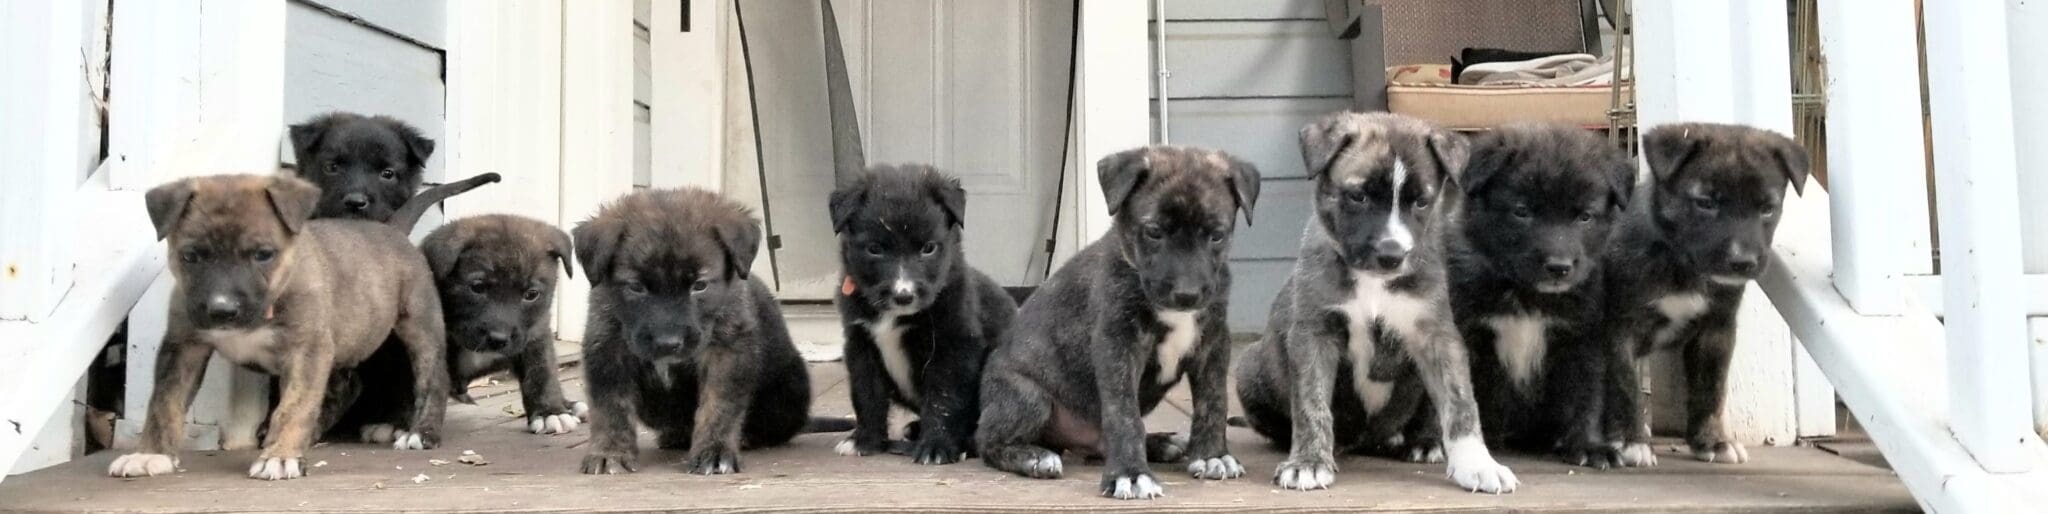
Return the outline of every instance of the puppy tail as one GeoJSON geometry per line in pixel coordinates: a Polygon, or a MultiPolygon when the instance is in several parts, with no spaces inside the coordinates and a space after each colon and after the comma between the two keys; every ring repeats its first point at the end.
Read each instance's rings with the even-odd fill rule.
{"type": "Polygon", "coordinates": [[[803,433],[821,433],[846,432],[854,430],[855,426],[853,419],[812,416],[803,429],[803,433]]]}
{"type": "Polygon", "coordinates": [[[1226,419],[1226,425],[1234,427],[1249,428],[1251,426],[1248,420],[1243,416],[1231,416],[1226,419]]]}
{"type": "Polygon", "coordinates": [[[502,176],[493,172],[488,172],[470,178],[433,187],[421,192],[406,202],[386,223],[405,232],[410,233],[419,219],[429,209],[448,198],[468,191],[486,184],[499,182],[502,176]]]}

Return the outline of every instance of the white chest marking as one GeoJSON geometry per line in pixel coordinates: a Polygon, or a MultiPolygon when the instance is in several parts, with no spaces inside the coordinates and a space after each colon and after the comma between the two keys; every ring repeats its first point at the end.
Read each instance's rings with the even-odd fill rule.
{"type": "Polygon", "coordinates": [[[1429,310],[1428,304],[1421,299],[1413,296],[1395,293],[1387,289],[1387,279],[1369,274],[1355,272],[1352,298],[1336,307],[1347,316],[1349,337],[1346,345],[1352,364],[1353,384],[1364,403],[1368,413],[1376,412],[1385,405],[1392,392],[1393,383],[1372,381],[1370,376],[1376,344],[1372,330],[1373,321],[1378,320],[1409,343],[1420,342],[1417,323],[1429,310]]]}
{"type": "Polygon", "coordinates": [[[269,350],[277,341],[275,329],[268,327],[251,329],[212,329],[200,330],[198,334],[202,341],[212,346],[226,360],[242,365],[252,365],[267,369],[272,369],[272,354],[269,350]]]}
{"type": "Polygon", "coordinates": [[[664,388],[673,387],[674,383],[674,368],[683,362],[683,359],[678,357],[662,357],[651,362],[650,364],[655,374],[657,379],[664,388]]]}
{"type": "Polygon", "coordinates": [[[1490,317],[1484,322],[1494,331],[1496,356],[1502,364],[1512,384],[1525,393],[1529,392],[1535,378],[1545,359],[1547,352],[1546,329],[1550,319],[1537,315],[1520,314],[1490,317]]]}
{"type": "Polygon", "coordinates": [[[903,335],[908,327],[900,322],[901,316],[912,315],[913,311],[892,308],[883,312],[869,327],[870,333],[882,357],[882,362],[886,372],[904,398],[913,402],[918,401],[918,391],[911,381],[909,360],[903,346],[903,335]]]}
{"type": "Polygon", "coordinates": [[[1404,250],[1414,248],[1414,237],[1412,232],[1402,219],[1401,213],[1405,204],[1401,196],[1402,188],[1409,172],[1399,158],[1396,158],[1392,171],[1392,184],[1391,205],[1386,228],[1387,237],[1398,244],[1404,250]]]}
{"type": "Polygon", "coordinates": [[[1196,311],[1184,311],[1162,310],[1157,312],[1157,318],[1167,327],[1156,348],[1156,361],[1160,367],[1156,378],[1160,384],[1169,384],[1179,378],[1180,365],[1201,335],[1201,328],[1197,322],[1196,311]]]}
{"type": "Polygon", "coordinates": [[[1662,325],[1654,336],[1653,343],[1659,345],[1669,343],[1694,319],[1706,311],[1709,305],[1706,295],[1696,292],[1665,295],[1650,304],[1666,318],[1666,323],[1662,325]]]}

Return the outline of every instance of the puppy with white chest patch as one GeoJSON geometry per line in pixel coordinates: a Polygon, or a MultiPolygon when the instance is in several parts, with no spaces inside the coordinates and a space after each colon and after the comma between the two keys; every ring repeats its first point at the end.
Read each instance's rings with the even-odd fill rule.
{"type": "Polygon", "coordinates": [[[1291,445],[1289,456],[1275,471],[1274,482],[1290,490],[1327,489],[1338,471],[1334,453],[1342,447],[1374,442],[1405,422],[1419,395],[1428,393],[1446,439],[1449,476],[1464,489],[1494,493],[1515,491],[1519,484],[1512,471],[1493,460],[1483,441],[1464,348],[1453,323],[1443,261],[1446,205],[1453,202],[1468,147],[1461,137],[1419,120],[1395,114],[1334,113],[1304,127],[1299,134],[1305,163],[1315,184],[1315,213],[1305,229],[1296,268],[1276,298],[1265,337],[1243,354],[1237,367],[1239,397],[1251,425],[1267,437],[1291,445]]]}
{"type": "Polygon", "coordinates": [[[1245,213],[1247,224],[1258,194],[1259,172],[1249,164],[1218,151],[1158,145],[1108,155],[1098,163],[1098,177],[1114,223],[1108,233],[1076,254],[1024,302],[1015,322],[989,360],[982,385],[983,408],[975,444],[990,467],[1036,478],[1058,478],[1063,472],[1062,450],[1104,456],[1105,468],[1098,486],[1102,494],[1120,499],[1148,499],[1163,496],[1163,490],[1146,463],[1186,460],[1189,473],[1197,479],[1227,479],[1242,476],[1243,468],[1229,452],[1225,441],[1229,336],[1225,323],[1230,276],[1227,257],[1237,211],[1245,213]],[[1192,435],[1146,434],[1142,419],[1186,375],[1193,394],[1192,435]]]}
{"type": "Polygon", "coordinates": [[[829,197],[830,218],[839,239],[845,279],[837,301],[845,329],[845,357],[857,426],[851,436],[837,447],[841,455],[871,455],[887,451],[888,413],[892,401],[919,413],[911,456],[919,464],[946,464],[959,461],[969,451],[978,418],[981,372],[985,359],[1016,312],[1015,302],[994,280],[966,264],[961,245],[967,194],[958,181],[926,165],[876,166],[836,189],[829,197]]]}
{"type": "Polygon", "coordinates": [[[1651,176],[1640,211],[1623,225],[1608,248],[1610,358],[1604,409],[1609,443],[1620,451],[1623,466],[1651,466],[1657,462],[1648,445],[1650,430],[1640,406],[1638,359],[1663,350],[1681,351],[1687,392],[1687,441],[1695,457],[1706,462],[1740,463],[1748,460],[1745,446],[1729,438],[1722,415],[1728,369],[1734,352],[1737,310],[1747,284],[1766,269],[1787,186],[1800,193],[1809,173],[1807,152],[1790,138],[1758,128],[1719,124],[1689,123],[1660,126],[1643,135],[1643,151],[1651,176]]]}
{"type": "Polygon", "coordinates": [[[1513,124],[1478,136],[1461,181],[1466,191],[1450,241],[1449,270],[1452,303],[1461,333],[1472,353],[1473,378],[1483,422],[1493,446],[1505,440],[1534,451],[1561,450],[1567,462],[1604,468],[1618,463],[1600,428],[1599,403],[1605,367],[1602,322],[1605,292],[1603,255],[1613,226],[1626,214],[1637,170],[1624,152],[1587,130],[1560,124],[1513,124]]]}

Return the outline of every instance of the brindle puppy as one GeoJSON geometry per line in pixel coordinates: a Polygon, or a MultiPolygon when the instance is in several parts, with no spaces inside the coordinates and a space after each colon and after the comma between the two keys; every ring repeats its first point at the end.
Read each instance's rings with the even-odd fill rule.
{"type": "Polygon", "coordinates": [[[449,371],[454,398],[470,403],[464,385],[478,378],[509,369],[519,381],[529,432],[555,434],[573,431],[588,408],[585,403],[566,401],[559,382],[549,313],[557,280],[557,263],[574,278],[569,260],[573,250],[569,234],[534,219],[509,215],[486,215],[461,219],[435,230],[420,244],[434,273],[443,304],[447,329],[449,371]]]}
{"type": "Polygon", "coordinates": [[[174,471],[188,406],[210,356],[217,352],[229,361],[280,376],[285,384],[263,450],[248,472],[250,477],[271,480],[298,478],[308,469],[300,461],[313,438],[331,372],[363,361],[389,336],[396,335],[412,358],[414,398],[403,437],[413,449],[437,447],[448,385],[442,358],[442,313],[426,261],[398,228],[361,220],[309,220],[320,192],[310,183],[287,176],[228,175],[186,179],[156,187],[146,194],[148,212],[174,258],[169,268],[177,280],[166,333],[158,358],[155,388],[138,451],[114,460],[108,474],[119,477],[165,474],[174,471]]]}

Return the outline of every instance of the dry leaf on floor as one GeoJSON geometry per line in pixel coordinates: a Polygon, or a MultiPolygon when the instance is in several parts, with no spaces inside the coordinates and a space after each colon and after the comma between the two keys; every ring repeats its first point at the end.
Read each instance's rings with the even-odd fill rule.
{"type": "Polygon", "coordinates": [[[442,466],[450,463],[448,461],[440,459],[429,459],[429,464],[433,466],[442,466]]]}
{"type": "Polygon", "coordinates": [[[430,480],[430,477],[424,474],[419,474],[412,478],[413,483],[420,484],[426,481],[430,480]]]}

